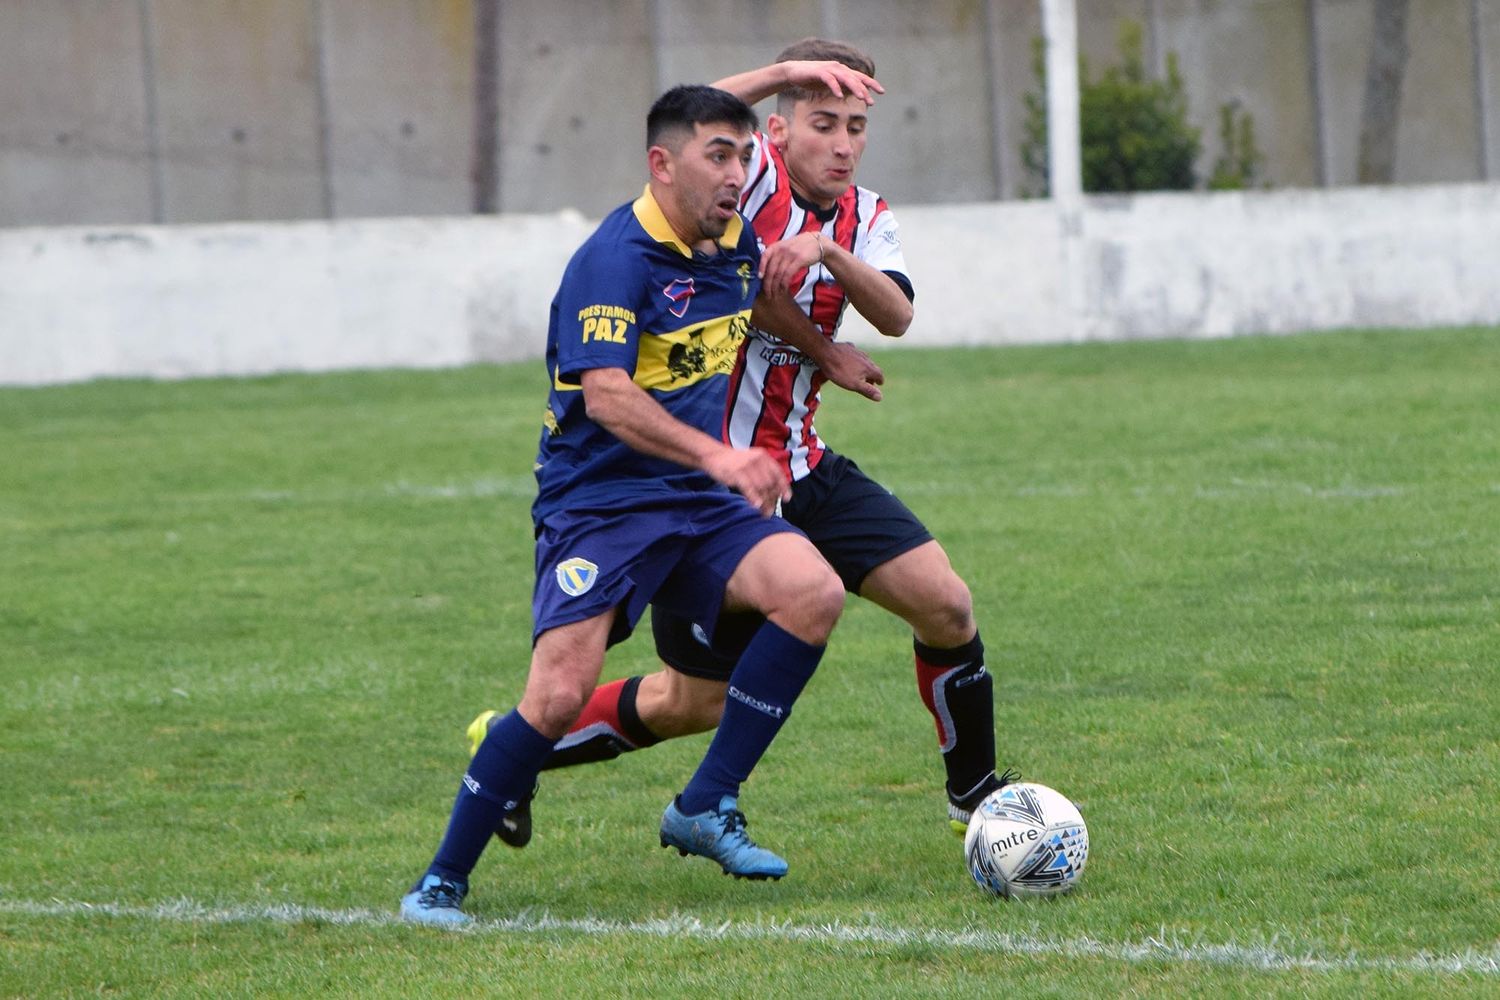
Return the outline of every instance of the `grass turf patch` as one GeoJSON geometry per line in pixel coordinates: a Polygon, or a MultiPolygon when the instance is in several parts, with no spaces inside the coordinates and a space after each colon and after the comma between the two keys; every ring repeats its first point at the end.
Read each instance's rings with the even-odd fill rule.
{"type": "MultiPolygon", "coordinates": [[[[945,823],[932,724],[916,697],[905,626],[854,600],[793,719],[745,790],[752,833],[792,861],[785,883],[748,886],[656,846],[656,819],[707,746],[703,736],[544,778],[532,848],[489,851],[476,872],[471,912],[492,923],[536,913],[602,927],[444,937],[380,923],[202,923],[156,912],[176,899],[253,914],[277,905],[386,914],[436,846],[463,762],[462,728],[479,709],[515,703],[529,652],[531,464],[545,379],[539,365],[160,383],[128,381],[0,392],[0,721],[7,774],[0,797],[0,937],[21,960],[0,973],[0,994],[227,990],[401,995],[509,970],[535,994],[723,982],[709,970],[799,992],[956,996],[995,976],[1039,996],[1088,992],[1434,993],[1495,981],[1500,762],[1495,580],[1500,577],[1500,336],[1480,329],[1009,349],[885,352],[886,403],[829,395],[822,436],[907,501],[941,539],[972,591],[995,678],[1000,760],[1078,800],[1093,832],[1091,866],[1077,895],[1050,905],[992,904],[973,889],[945,823]],[[932,930],[926,940],[659,937],[618,928],[672,919],[718,924],[932,930]],[[27,909],[55,899],[138,907],[121,916],[27,909]],[[1013,952],[962,945],[968,931],[1012,934],[1013,952]],[[1134,955],[1129,947],[1158,939],[1186,947],[1134,955]],[[1423,964],[1426,956],[1457,956],[1456,973],[1423,964]],[[1253,955],[1318,959],[1283,969],[1253,955]],[[1066,942],[1104,943],[1098,953],[1067,952],[1066,942]]],[[[611,653],[607,677],[652,669],[648,631],[611,653]]]]}

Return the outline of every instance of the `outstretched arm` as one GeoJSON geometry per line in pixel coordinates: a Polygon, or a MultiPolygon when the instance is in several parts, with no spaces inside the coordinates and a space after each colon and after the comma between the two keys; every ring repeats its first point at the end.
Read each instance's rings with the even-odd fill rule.
{"type": "Polygon", "coordinates": [[[705,472],[717,481],[739,492],[764,513],[771,514],[777,501],[790,499],[790,487],[777,461],[760,448],[736,449],[671,416],[656,400],[634,383],[630,375],[622,368],[600,368],[583,371],[580,380],[588,416],[636,451],[705,472]]]}
{"type": "Polygon", "coordinates": [[[773,64],[716,81],[713,86],[731,93],[750,104],[754,104],[791,86],[826,87],[838,98],[850,92],[868,105],[874,104],[874,94],[884,94],[884,89],[876,79],[836,61],[793,61],[773,64]]]}

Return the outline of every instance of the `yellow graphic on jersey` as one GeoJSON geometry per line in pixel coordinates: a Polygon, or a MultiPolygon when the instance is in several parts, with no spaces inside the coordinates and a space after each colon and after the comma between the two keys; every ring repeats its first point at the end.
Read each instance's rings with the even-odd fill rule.
{"type": "Polygon", "coordinates": [[[748,332],[750,309],[731,315],[717,318],[706,323],[665,334],[641,336],[634,382],[643,389],[669,391],[684,388],[706,378],[732,372],[739,346],[748,332]]]}
{"type": "Polygon", "coordinates": [[[623,344],[627,342],[626,331],[637,322],[634,312],[624,307],[600,304],[586,307],[579,311],[578,320],[582,324],[581,331],[582,343],[593,341],[606,341],[623,344]]]}
{"type": "Polygon", "coordinates": [[[750,285],[751,267],[748,262],[740,264],[737,270],[737,274],[742,283],[742,299],[748,299],[750,296],[750,285]]]}

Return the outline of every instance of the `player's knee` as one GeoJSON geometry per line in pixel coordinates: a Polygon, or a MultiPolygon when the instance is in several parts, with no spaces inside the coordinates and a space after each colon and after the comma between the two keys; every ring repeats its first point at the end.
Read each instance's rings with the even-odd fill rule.
{"type": "Polygon", "coordinates": [[[844,602],[844,589],[839,577],[825,564],[819,564],[800,575],[793,585],[788,588],[780,613],[770,616],[784,628],[804,641],[816,645],[825,644],[843,610],[844,602]]]}
{"type": "Polygon", "coordinates": [[[592,691],[579,685],[568,683],[559,683],[552,686],[535,699],[534,713],[525,713],[529,719],[533,714],[537,717],[532,720],[533,726],[542,734],[556,738],[567,732],[582,712],[592,691]]]}
{"type": "Polygon", "coordinates": [[[941,648],[955,647],[968,641],[976,630],[971,592],[963,580],[953,572],[934,583],[927,599],[921,602],[920,610],[911,623],[920,638],[928,644],[941,648]]]}
{"type": "Polygon", "coordinates": [[[821,575],[817,585],[815,601],[816,612],[820,621],[825,621],[830,632],[841,615],[845,604],[845,589],[842,581],[831,568],[821,575]]]}

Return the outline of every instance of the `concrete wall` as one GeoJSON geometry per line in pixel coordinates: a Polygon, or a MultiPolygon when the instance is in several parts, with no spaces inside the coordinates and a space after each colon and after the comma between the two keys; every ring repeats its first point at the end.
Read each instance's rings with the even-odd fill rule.
{"type": "Polygon", "coordinates": [[[0,384],[42,384],[112,376],[181,377],[369,367],[447,366],[531,356],[544,342],[548,305],[567,258],[593,227],[576,214],[468,219],[407,219],[94,229],[81,228],[0,230],[0,384]]]}
{"type": "Polygon", "coordinates": [[[151,221],[151,180],[148,146],[150,132],[143,81],[142,31],[135,4],[102,4],[81,0],[59,0],[46,4],[0,0],[0,226],[47,222],[88,224],[151,221]]]}
{"type": "MultiPolygon", "coordinates": [[[[474,204],[476,0],[0,0],[0,226],[466,214],[474,204]]],[[[1022,191],[1023,94],[1034,89],[1030,43],[1041,32],[1038,0],[503,0],[499,15],[499,198],[502,211],[602,213],[635,184],[646,106],[666,84],[711,79],[768,61],[788,42],[812,33],[846,37],[871,51],[890,93],[877,107],[862,177],[899,206],[1010,198],[1022,191]]],[[[1205,148],[1199,171],[1206,176],[1218,151],[1217,108],[1233,100],[1254,115],[1269,181],[1278,186],[1314,186],[1326,158],[1330,184],[1353,182],[1371,0],[1086,0],[1078,3],[1079,42],[1094,75],[1114,61],[1122,18],[1146,24],[1153,64],[1176,52],[1205,148]],[[1314,100],[1314,68],[1323,90],[1321,125],[1314,100]]],[[[1411,0],[1409,62],[1397,157],[1397,180],[1406,183],[1482,179],[1481,152],[1488,153],[1491,178],[1500,177],[1500,0],[1411,0]],[[1489,94],[1485,134],[1478,117],[1480,93],[1489,94]]]]}
{"type": "MultiPolygon", "coordinates": [[[[395,366],[438,366],[539,357],[543,351],[549,303],[567,259],[593,226],[576,214],[468,219],[411,219],[154,227],[0,230],[0,384],[43,384],[115,376],[188,376],[395,366]]],[[[913,207],[898,213],[918,293],[916,319],[902,345],[1001,344],[1153,337],[1209,337],[1347,326],[1500,323],[1500,185],[1469,184],[1405,188],[1088,198],[1077,217],[1061,216],[1049,201],[913,207]]],[[[851,340],[874,343],[879,336],[856,319],[847,324],[851,340]]]]}

